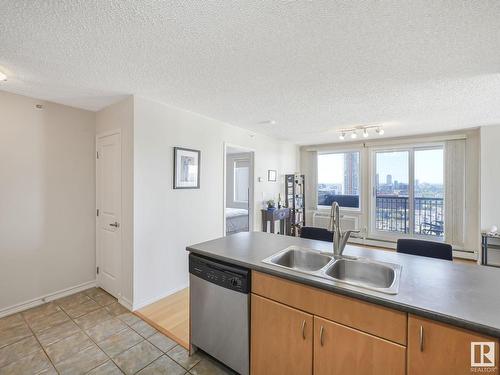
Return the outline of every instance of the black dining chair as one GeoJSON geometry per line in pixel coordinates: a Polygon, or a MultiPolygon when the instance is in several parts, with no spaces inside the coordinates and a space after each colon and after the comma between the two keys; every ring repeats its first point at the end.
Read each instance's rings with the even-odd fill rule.
{"type": "Polygon", "coordinates": [[[408,254],[440,259],[449,260],[453,260],[452,255],[452,246],[448,244],[436,242],[420,240],[410,239],[398,239],[397,244],[397,252],[408,254]]]}
{"type": "Polygon", "coordinates": [[[302,227],[300,230],[300,237],[302,238],[318,240],[330,242],[333,242],[333,232],[323,228],[309,227],[302,227]]]}

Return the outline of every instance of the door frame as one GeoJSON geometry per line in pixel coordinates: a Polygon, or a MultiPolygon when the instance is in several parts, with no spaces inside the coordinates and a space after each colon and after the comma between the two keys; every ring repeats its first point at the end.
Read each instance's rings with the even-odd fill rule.
{"type": "Polygon", "coordinates": [[[249,232],[254,231],[255,203],[255,198],[254,194],[255,190],[254,186],[255,184],[254,178],[255,174],[255,149],[227,142],[223,142],[223,205],[222,209],[223,223],[222,230],[223,236],[226,236],[226,201],[227,193],[226,188],[227,168],[226,161],[227,149],[231,147],[240,149],[244,152],[250,153],[249,185],[248,207],[249,213],[249,232]]]}
{"type": "Polygon", "coordinates": [[[100,232],[99,227],[99,220],[97,215],[98,205],[100,201],[100,195],[99,184],[100,180],[99,175],[99,158],[97,157],[98,147],[98,143],[101,138],[103,138],[114,135],[119,135],[120,151],[120,222],[119,236],[120,246],[120,262],[118,280],[119,278],[118,294],[117,298],[120,300],[123,288],[123,237],[122,232],[123,212],[123,165],[122,167],[123,159],[123,154],[122,149],[123,145],[122,140],[122,132],[120,128],[97,133],[95,140],[95,174],[96,178],[95,185],[95,192],[96,196],[95,203],[95,214],[96,212],[95,221],[96,234],[95,245],[95,259],[96,263],[95,267],[96,273],[96,286],[101,287],[100,277],[97,273],[97,267],[100,266],[101,254],[99,247],[100,232]]]}

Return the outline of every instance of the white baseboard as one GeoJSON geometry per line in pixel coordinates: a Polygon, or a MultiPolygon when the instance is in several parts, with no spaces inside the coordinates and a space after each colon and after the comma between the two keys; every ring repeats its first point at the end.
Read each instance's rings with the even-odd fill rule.
{"type": "Polygon", "coordinates": [[[359,244],[367,246],[373,246],[396,250],[396,243],[394,242],[375,240],[377,239],[372,239],[356,237],[350,237],[348,243],[353,244],[359,244]]]}
{"type": "Polygon", "coordinates": [[[0,318],[6,316],[35,307],[44,303],[51,301],[73,294],[96,286],[96,280],[92,280],[72,287],[61,290],[51,293],[23,302],[17,304],[12,306],[0,309],[0,318]]]}
{"type": "MultiPolygon", "coordinates": [[[[365,238],[352,237],[348,240],[350,244],[359,244],[367,246],[373,246],[396,250],[396,242],[365,238]]],[[[459,248],[453,248],[453,257],[458,258],[472,260],[477,260],[479,255],[475,252],[463,250],[459,248]]]]}
{"type": "Polygon", "coordinates": [[[133,304],[133,308],[132,312],[158,301],[159,300],[173,294],[182,290],[188,287],[188,284],[184,284],[180,286],[172,289],[165,292],[160,295],[148,299],[144,301],[138,302],[133,304]]]}
{"type": "Polygon", "coordinates": [[[133,306],[132,302],[125,298],[121,296],[118,299],[118,303],[119,303],[130,311],[133,311],[133,306]]]}
{"type": "Polygon", "coordinates": [[[458,258],[472,260],[477,261],[478,259],[478,254],[475,252],[466,251],[458,250],[453,250],[453,256],[454,258],[458,258]]]}

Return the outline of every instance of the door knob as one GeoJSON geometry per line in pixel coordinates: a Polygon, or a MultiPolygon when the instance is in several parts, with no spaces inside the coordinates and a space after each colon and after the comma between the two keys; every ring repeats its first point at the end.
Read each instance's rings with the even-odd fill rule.
{"type": "Polygon", "coordinates": [[[110,226],[118,228],[120,225],[119,223],[115,221],[114,223],[109,224],[110,226]]]}

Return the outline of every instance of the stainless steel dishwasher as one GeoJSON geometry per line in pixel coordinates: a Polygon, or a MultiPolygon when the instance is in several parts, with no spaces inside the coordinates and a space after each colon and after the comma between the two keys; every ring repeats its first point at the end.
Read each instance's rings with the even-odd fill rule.
{"type": "Polygon", "coordinates": [[[191,345],[201,349],[242,375],[249,375],[249,306],[250,274],[249,270],[202,257],[190,253],[189,258],[190,284],[190,313],[191,345]]]}

